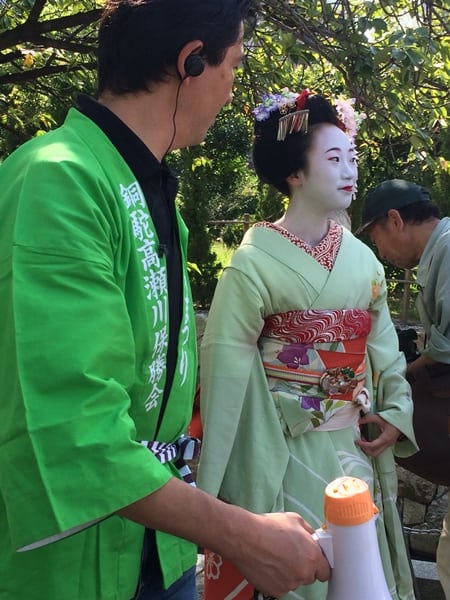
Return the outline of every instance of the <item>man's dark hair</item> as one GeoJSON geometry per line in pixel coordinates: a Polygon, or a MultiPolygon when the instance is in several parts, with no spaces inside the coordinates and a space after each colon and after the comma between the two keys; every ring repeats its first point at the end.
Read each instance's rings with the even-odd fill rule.
{"type": "Polygon", "coordinates": [[[440,218],[439,206],[431,202],[418,202],[398,209],[399,212],[404,222],[415,224],[420,224],[432,218],[440,218]]]}
{"type": "MultiPolygon", "coordinates": [[[[440,211],[437,205],[430,201],[422,201],[414,203],[396,209],[404,222],[415,225],[419,225],[433,218],[440,218],[440,211]]],[[[388,215],[386,214],[369,225],[367,229],[370,229],[370,226],[376,223],[384,226],[388,220],[388,215]]]]}
{"type": "Polygon", "coordinates": [[[107,0],[99,29],[98,72],[98,93],[108,90],[117,94],[150,90],[153,83],[161,83],[174,73],[179,53],[188,42],[195,40],[201,40],[203,44],[200,54],[209,65],[219,65],[223,60],[227,49],[238,41],[241,23],[246,19],[250,6],[251,0],[107,0]]]}

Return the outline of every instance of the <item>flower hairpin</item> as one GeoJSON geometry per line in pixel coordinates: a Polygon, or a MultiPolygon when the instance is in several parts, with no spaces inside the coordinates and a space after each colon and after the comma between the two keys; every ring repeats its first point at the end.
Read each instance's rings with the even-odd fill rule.
{"type": "Polygon", "coordinates": [[[366,117],[366,113],[355,111],[354,106],[356,99],[352,98],[347,99],[342,96],[340,96],[334,100],[334,105],[336,109],[339,119],[343,126],[343,128],[348,137],[352,139],[356,136],[358,129],[361,123],[366,117]]]}
{"type": "Polygon", "coordinates": [[[301,132],[306,133],[308,124],[308,115],[309,111],[304,109],[307,97],[311,92],[305,89],[300,95],[291,91],[287,88],[283,88],[280,93],[276,94],[268,93],[263,96],[262,103],[255,108],[253,112],[257,121],[263,121],[268,119],[273,112],[277,111],[283,116],[279,117],[277,136],[277,141],[283,141],[288,134],[301,132]]]}
{"type": "Polygon", "coordinates": [[[287,88],[283,88],[280,93],[267,93],[262,96],[262,101],[253,111],[256,121],[263,121],[268,119],[272,112],[279,111],[283,116],[291,109],[295,108],[298,95],[287,88]]]}
{"type": "MultiPolygon", "coordinates": [[[[308,129],[308,120],[309,110],[305,109],[307,97],[313,93],[308,89],[303,90],[301,95],[291,91],[287,88],[283,88],[280,93],[268,93],[263,96],[261,104],[256,107],[253,111],[256,121],[264,121],[268,119],[273,112],[278,111],[281,115],[278,122],[277,141],[283,141],[290,133],[306,133],[308,129]]],[[[355,98],[347,99],[340,95],[338,98],[332,101],[336,109],[339,121],[345,133],[352,139],[355,137],[360,124],[366,117],[365,113],[354,111],[355,98]]]]}

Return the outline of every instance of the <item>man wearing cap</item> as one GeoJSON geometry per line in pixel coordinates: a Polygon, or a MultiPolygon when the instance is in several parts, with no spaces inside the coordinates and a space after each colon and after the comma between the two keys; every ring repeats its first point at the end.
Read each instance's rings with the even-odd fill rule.
{"type": "MultiPolygon", "coordinates": [[[[418,266],[416,278],[419,290],[416,305],[426,335],[424,349],[421,355],[408,365],[406,376],[411,385],[414,404],[414,426],[420,452],[410,458],[396,460],[399,464],[409,470],[438,484],[450,486],[450,217],[440,218],[439,209],[431,200],[427,189],[409,181],[399,179],[385,180],[369,192],[364,202],[361,226],[355,234],[365,232],[375,246],[381,259],[389,262],[398,267],[408,269],[418,266]]],[[[445,518],[437,550],[437,564],[439,576],[447,600],[450,600],[450,509],[445,518]]]]}

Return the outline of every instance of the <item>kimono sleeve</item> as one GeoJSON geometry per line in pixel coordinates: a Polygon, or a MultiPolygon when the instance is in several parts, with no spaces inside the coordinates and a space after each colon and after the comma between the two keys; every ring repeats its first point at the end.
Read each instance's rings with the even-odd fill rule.
{"type": "Polygon", "coordinates": [[[371,367],[376,411],[381,417],[399,429],[407,439],[396,444],[395,453],[401,456],[408,456],[417,450],[412,421],[413,407],[410,386],[405,378],[406,362],[404,355],[398,348],[398,338],[389,311],[387,303],[387,290],[383,267],[379,262],[376,269],[377,278],[373,287],[373,294],[374,298],[370,308],[372,320],[371,332],[368,338],[368,353],[371,367]]]}
{"type": "Polygon", "coordinates": [[[258,286],[258,278],[248,263],[241,261],[241,266],[245,266],[247,274],[234,268],[226,269],[216,289],[201,347],[200,361],[201,387],[201,410],[204,429],[204,438],[197,479],[198,485],[213,495],[256,512],[266,512],[272,510],[278,499],[288,459],[288,452],[274,403],[269,391],[257,343],[264,323],[263,319],[266,303],[263,295],[267,293],[263,286],[258,286]]]}

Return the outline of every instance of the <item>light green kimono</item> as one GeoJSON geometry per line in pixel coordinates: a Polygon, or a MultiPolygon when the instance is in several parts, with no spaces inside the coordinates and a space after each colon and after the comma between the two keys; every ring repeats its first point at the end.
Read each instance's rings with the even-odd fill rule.
{"type": "MultiPolygon", "coordinates": [[[[170,463],[163,465],[138,440],[153,440],[164,387],[168,305],[165,259],[157,256],[158,241],[143,194],[132,172],[104,133],[89,119],[73,108],[62,127],[24,145],[0,166],[0,393],[0,600],[129,600],[135,593],[139,572],[144,528],[113,513],[163,486],[178,470],[170,463]]],[[[172,443],[185,431],[191,415],[197,367],[194,325],[187,274],[184,268],[183,315],[174,383],[157,440],[172,443]]],[[[196,562],[196,545],[157,531],[157,542],[167,587],[196,562]]],[[[186,255],[187,229],[178,216],[184,263],[186,255]]]]}
{"type": "MultiPolygon", "coordinates": [[[[201,350],[201,408],[204,427],[204,438],[197,482],[208,492],[257,512],[292,510],[298,512],[317,529],[323,522],[323,495],[326,484],[345,473],[367,480],[379,509],[378,532],[386,576],[393,598],[413,599],[411,580],[398,513],[395,506],[397,481],[392,450],[388,450],[375,460],[368,459],[355,445],[355,429],[351,428],[334,431],[314,431],[291,437],[280,423],[280,414],[275,396],[270,393],[257,343],[267,316],[292,310],[357,308],[371,311],[372,326],[367,342],[367,376],[365,385],[375,405],[372,409],[403,433],[407,439],[396,444],[395,451],[403,457],[417,450],[412,427],[412,406],[409,387],[403,375],[406,366],[386,304],[386,289],[383,268],[369,249],[345,229],[334,267],[328,272],[317,261],[277,232],[268,228],[254,227],[247,234],[219,282],[208,319],[201,350]]],[[[318,583],[300,588],[288,598],[315,600],[326,598],[326,584],[318,583]]],[[[359,570],[371,565],[355,565],[359,570]]]]}

